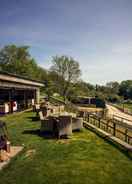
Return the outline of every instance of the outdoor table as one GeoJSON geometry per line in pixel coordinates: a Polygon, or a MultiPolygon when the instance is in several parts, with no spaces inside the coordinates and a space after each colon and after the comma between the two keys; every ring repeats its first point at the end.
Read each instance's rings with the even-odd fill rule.
{"type": "Polygon", "coordinates": [[[59,139],[61,136],[71,136],[72,134],[72,117],[76,117],[76,114],[72,113],[64,112],[62,113],[55,114],[51,116],[49,116],[53,119],[54,125],[54,129],[55,133],[57,130],[58,134],[59,139]]]}
{"type": "Polygon", "coordinates": [[[53,114],[47,117],[43,117],[42,119],[41,115],[42,117],[42,111],[40,115],[41,119],[41,131],[47,131],[53,133],[53,135],[58,135],[58,139],[59,138],[62,136],[70,136],[72,135],[72,131],[75,130],[80,130],[83,126],[83,119],[81,118],[76,117],[76,114],[75,113],[71,113],[65,112],[53,114]]]}
{"type": "Polygon", "coordinates": [[[52,117],[67,116],[69,116],[67,115],[74,117],[76,117],[76,114],[75,113],[71,113],[64,111],[64,112],[53,114],[52,117]]]}

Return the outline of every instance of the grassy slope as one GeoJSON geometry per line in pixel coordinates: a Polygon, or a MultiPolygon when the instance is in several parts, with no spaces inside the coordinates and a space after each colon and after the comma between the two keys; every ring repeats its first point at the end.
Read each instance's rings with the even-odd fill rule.
{"type": "Polygon", "coordinates": [[[132,161],[130,160],[122,153],[116,148],[111,145],[100,138],[93,133],[87,130],[83,130],[82,132],[78,132],[74,133],[72,139],[68,140],[63,140],[59,141],[54,139],[46,139],[39,136],[35,134],[23,134],[22,132],[26,130],[35,130],[39,128],[39,122],[31,120],[33,113],[29,112],[31,113],[27,113],[16,115],[11,115],[5,118],[4,118],[8,123],[8,127],[10,135],[12,142],[16,145],[25,144],[25,148],[23,152],[15,158],[12,161],[7,168],[0,172],[0,184],[66,184],[115,184],[113,183],[122,184],[128,184],[132,183],[132,161]],[[27,157],[27,150],[29,150],[33,148],[36,152],[27,157]]]}
{"type": "Polygon", "coordinates": [[[128,104],[124,103],[124,105],[122,104],[117,104],[117,106],[123,109],[124,108],[129,109],[132,113],[132,104],[128,104]]]}
{"type": "Polygon", "coordinates": [[[132,112],[132,104],[124,104],[124,107],[130,109],[132,112]]]}

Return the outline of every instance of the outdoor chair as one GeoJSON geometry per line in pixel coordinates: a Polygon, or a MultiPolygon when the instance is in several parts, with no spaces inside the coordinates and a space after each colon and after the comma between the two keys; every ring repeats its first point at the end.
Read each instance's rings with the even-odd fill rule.
{"type": "Polygon", "coordinates": [[[42,109],[41,110],[42,112],[44,117],[47,117],[51,115],[52,114],[51,109],[51,108],[46,107],[48,106],[44,106],[40,108],[42,109]]]}
{"type": "Polygon", "coordinates": [[[63,113],[65,108],[64,109],[64,105],[59,105],[58,107],[59,109],[59,113],[63,113]]]}
{"type": "Polygon", "coordinates": [[[77,115],[78,117],[82,117],[82,119],[85,115],[85,112],[83,111],[79,111],[77,115]]]}
{"type": "Polygon", "coordinates": [[[66,136],[67,137],[72,135],[72,116],[66,115],[64,116],[59,116],[57,124],[58,136],[59,139],[61,136],[66,136]]]}
{"type": "Polygon", "coordinates": [[[40,105],[39,104],[35,104],[34,106],[33,104],[33,112],[36,112],[36,116],[40,115],[39,114],[40,109],[40,105]]]}
{"type": "Polygon", "coordinates": [[[39,111],[39,116],[40,120],[44,120],[45,119],[43,115],[42,111],[39,111]]]}
{"type": "Polygon", "coordinates": [[[83,118],[75,117],[73,117],[72,120],[72,128],[73,132],[75,130],[81,130],[83,127],[83,118]]]}
{"type": "Polygon", "coordinates": [[[40,131],[43,132],[52,132],[53,134],[53,130],[54,122],[52,118],[45,118],[42,113],[43,112],[39,112],[41,122],[41,126],[40,131]]]}

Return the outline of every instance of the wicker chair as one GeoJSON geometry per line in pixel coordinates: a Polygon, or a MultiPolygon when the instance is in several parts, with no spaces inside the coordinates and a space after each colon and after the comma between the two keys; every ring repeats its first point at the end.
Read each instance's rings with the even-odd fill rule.
{"type": "Polygon", "coordinates": [[[35,104],[34,106],[33,104],[33,112],[36,112],[36,116],[40,115],[39,114],[40,109],[40,105],[39,104],[35,104]]]}
{"type": "Polygon", "coordinates": [[[45,116],[44,118],[43,114],[41,110],[39,113],[39,116],[41,121],[41,125],[40,132],[52,132],[53,134],[54,122],[52,118],[48,118],[48,120],[45,116]]]}
{"type": "Polygon", "coordinates": [[[45,106],[41,108],[41,112],[42,111],[44,117],[47,117],[51,115],[52,113],[51,114],[51,109],[45,106]]]}
{"type": "Polygon", "coordinates": [[[40,110],[39,115],[40,120],[44,120],[46,118],[43,116],[43,112],[41,111],[40,110]]]}
{"type": "Polygon", "coordinates": [[[57,124],[58,136],[59,139],[61,136],[67,136],[65,137],[73,135],[72,134],[72,116],[67,116],[69,115],[65,116],[59,116],[57,124]]]}
{"type": "Polygon", "coordinates": [[[75,117],[73,117],[72,120],[72,130],[74,131],[75,130],[79,130],[83,128],[83,118],[75,117]]]}

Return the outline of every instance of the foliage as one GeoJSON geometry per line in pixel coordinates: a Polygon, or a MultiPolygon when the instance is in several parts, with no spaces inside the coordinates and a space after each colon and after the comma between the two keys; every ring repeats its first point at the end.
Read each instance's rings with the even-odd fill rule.
{"type": "Polygon", "coordinates": [[[17,74],[22,76],[31,78],[32,79],[40,80],[42,81],[46,79],[47,75],[47,71],[37,65],[36,61],[31,57],[28,50],[30,48],[27,46],[22,46],[18,47],[15,45],[9,45],[7,46],[6,46],[0,50],[0,69],[7,72],[17,74]]]}
{"type": "Polygon", "coordinates": [[[58,89],[59,89],[60,94],[66,98],[68,96],[69,92],[69,91],[78,80],[80,76],[81,72],[79,67],[79,63],[72,58],[70,57],[64,56],[60,56],[62,57],[54,56],[52,60],[52,64],[53,64],[50,69],[52,74],[54,74],[54,76],[56,80],[58,89]]]}
{"type": "Polygon", "coordinates": [[[80,76],[81,72],[80,70],[79,63],[72,58],[67,56],[62,56],[58,57],[58,56],[53,57],[52,62],[52,66],[49,71],[46,70],[38,65],[36,61],[32,57],[29,52],[29,46],[24,46],[8,45],[1,49],[0,50],[0,70],[5,71],[23,76],[29,78],[37,80],[39,80],[46,83],[47,84],[45,88],[40,90],[45,91],[49,97],[50,96],[51,96],[55,93],[57,93],[64,97],[64,99],[72,100],[73,98],[77,98],[78,96],[82,96],[93,97],[97,96],[101,99],[106,100],[113,103],[117,103],[124,100],[132,100],[132,80],[127,80],[120,83],[113,81],[110,82],[105,85],[97,85],[95,86],[82,80],[80,80],[80,76]]]}
{"type": "Polygon", "coordinates": [[[132,80],[125,80],[127,81],[123,81],[119,84],[118,82],[110,82],[105,85],[107,86],[98,86],[97,90],[97,94],[101,94],[104,98],[105,99],[108,101],[112,102],[113,103],[117,103],[123,100],[124,98],[124,100],[129,99],[131,100],[132,98],[132,80]]]}
{"type": "Polygon", "coordinates": [[[125,100],[126,99],[132,99],[132,80],[125,80],[127,81],[122,81],[119,88],[119,95],[123,96],[125,100]]]}
{"type": "Polygon", "coordinates": [[[119,103],[121,101],[121,97],[119,95],[112,93],[114,94],[110,94],[106,97],[107,101],[111,102],[112,103],[119,103]]]}
{"type": "Polygon", "coordinates": [[[96,86],[96,96],[100,97],[101,99],[106,100],[110,102],[115,103],[119,102],[121,99],[122,98],[118,95],[119,91],[119,83],[117,82],[110,82],[108,83],[104,86],[96,86]]]}
{"type": "Polygon", "coordinates": [[[118,94],[119,92],[119,83],[115,81],[112,81],[106,84],[107,90],[108,88],[110,93],[118,94]]]}
{"type": "Polygon", "coordinates": [[[97,109],[98,107],[101,108],[105,108],[106,107],[105,102],[105,100],[101,99],[98,97],[95,98],[95,102],[97,109]]]}
{"type": "Polygon", "coordinates": [[[92,85],[81,80],[74,86],[74,94],[72,95],[73,97],[78,96],[85,96],[90,97],[91,96],[95,96],[95,87],[92,85]]]}

